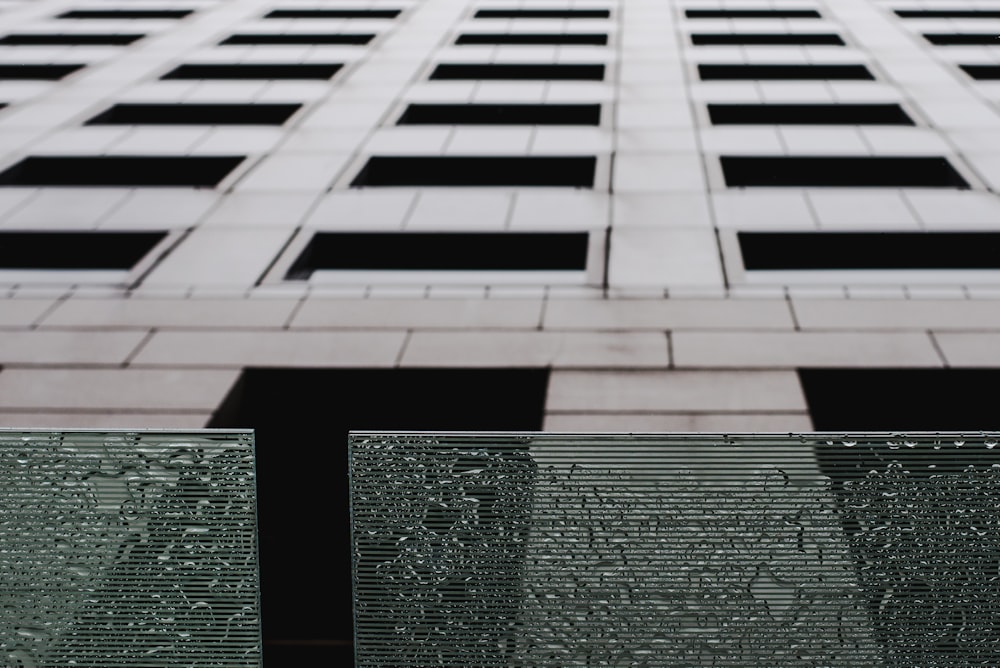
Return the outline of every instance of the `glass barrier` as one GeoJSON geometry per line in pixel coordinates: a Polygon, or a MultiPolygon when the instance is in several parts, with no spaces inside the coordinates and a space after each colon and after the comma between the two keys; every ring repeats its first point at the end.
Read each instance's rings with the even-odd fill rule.
{"type": "Polygon", "coordinates": [[[0,665],[5,668],[204,667],[260,666],[260,646],[253,436],[250,431],[0,431],[0,665]]]}
{"type": "Polygon", "coordinates": [[[371,433],[351,433],[350,456],[357,667],[443,666],[734,666],[1000,666],[1000,461],[995,434],[765,434],[747,435],[371,433]]]}

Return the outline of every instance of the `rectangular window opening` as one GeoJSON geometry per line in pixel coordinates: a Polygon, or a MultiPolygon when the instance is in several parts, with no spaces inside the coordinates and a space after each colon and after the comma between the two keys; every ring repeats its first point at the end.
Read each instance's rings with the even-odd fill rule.
{"type": "Polygon", "coordinates": [[[244,160],[244,156],[156,156],[31,156],[23,159],[0,174],[0,186],[106,186],[113,187],[168,186],[210,187],[216,185],[244,160]]]}
{"type": "Polygon", "coordinates": [[[177,79],[188,80],[228,79],[237,80],[248,79],[271,80],[328,80],[341,69],[342,64],[311,64],[182,64],[159,78],[165,80],[173,80],[177,79]]]}
{"type": "Polygon", "coordinates": [[[702,9],[698,10],[690,9],[685,11],[685,18],[733,19],[746,18],[774,19],[781,18],[803,18],[816,19],[821,18],[820,12],[813,10],[755,9],[740,10],[722,9],[702,9]]]}
{"type": "Polygon", "coordinates": [[[959,67],[975,80],[995,80],[1000,79],[1000,65],[959,65],[959,67]]]}
{"type": "Polygon", "coordinates": [[[585,80],[600,81],[604,79],[604,65],[594,64],[499,64],[486,63],[482,64],[439,64],[430,75],[431,80],[585,80]]]}
{"type": "Polygon", "coordinates": [[[895,10],[895,14],[902,18],[926,18],[930,19],[953,18],[988,19],[1000,18],[1000,10],[977,10],[971,9],[939,10],[895,10]]]}
{"type": "Polygon", "coordinates": [[[298,104],[116,104],[109,109],[86,121],[85,125],[281,125],[302,107],[298,104]]]}
{"type": "Polygon", "coordinates": [[[194,10],[186,9],[171,10],[161,9],[110,9],[104,10],[89,9],[85,10],[72,10],[61,13],[55,18],[62,19],[95,19],[99,20],[116,19],[180,19],[192,14],[194,10]]]}
{"type": "Polygon", "coordinates": [[[504,156],[446,157],[378,156],[371,158],[351,183],[353,187],[376,186],[558,186],[585,188],[593,188],[596,164],[596,157],[516,157],[504,156]]]}
{"type": "Polygon", "coordinates": [[[970,186],[944,157],[789,157],[779,156],[758,157],[748,156],[722,156],[720,159],[726,183],[730,187],[762,186],[800,187],[941,187],[965,189],[970,186]]]}
{"type": "Polygon", "coordinates": [[[776,33],[772,34],[756,33],[695,33],[691,35],[692,44],[697,45],[836,45],[841,46],[845,44],[840,35],[821,33],[776,33]]]}
{"type": "Polygon", "coordinates": [[[400,15],[401,10],[397,9],[276,9],[267,13],[263,18],[268,19],[378,19],[393,19],[400,15]]]}
{"type": "Polygon", "coordinates": [[[59,80],[83,68],[84,64],[0,64],[0,80],[45,80],[52,81],[59,80]]]}
{"type": "Polygon", "coordinates": [[[932,44],[941,46],[958,45],[985,45],[1000,46],[1000,35],[993,33],[984,33],[980,34],[972,33],[924,33],[923,37],[932,44]]]}
{"type": "Polygon", "coordinates": [[[601,107],[599,104],[410,104],[397,123],[401,125],[446,124],[467,125],[588,125],[595,126],[600,124],[601,107]]]}
{"type": "Polygon", "coordinates": [[[466,33],[459,35],[454,44],[461,45],[481,45],[485,44],[508,45],[588,45],[603,46],[608,44],[608,34],[571,33],[466,33]]]}
{"type": "Polygon", "coordinates": [[[610,18],[610,10],[584,9],[481,9],[475,12],[474,18],[481,19],[515,19],[519,18],[532,19],[605,19],[610,18]]]}
{"type": "Polygon", "coordinates": [[[72,46],[123,46],[131,44],[145,36],[144,34],[124,34],[120,33],[100,34],[84,34],[62,33],[53,34],[31,33],[21,33],[19,34],[11,34],[0,37],[0,45],[11,46],[57,46],[61,45],[72,46]]]}
{"type": "Polygon", "coordinates": [[[738,232],[738,238],[745,268],[750,271],[758,270],[1000,270],[1000,233],[996,232],[738,232]]]}
{"type": "Polygon", "coordinates": [[[166,236],[166,232],[123,232],[97,231],[75,232],[60,231],[28,232],[0,231],[0,269],[7,270],[130,270],[166,236]]]}
{"type": "Polygon", "coordinates": [[[715,125],[738,124],[775,124],[794,125],[809,124],[842,125],[914,125],[913,121],[898,104],[708,104],[708,110],[711,121],[715,125]]]}
{"type": "Polygon", "coordinates": [[[838,65],[826,64],[822,65],[804,64],[698,64],[698,71],[701,80],[874,80],[874,77],[865,65],[838,65]]]}
{"type": "Polygon", "coordinates": [[[315,235],[286,274],[286,280],[306,280],[317,270],[460,271],[581,271],[586,269],[588,233],[437,233],[321,233],[315,235]]]}
{"type": "Polygon", "coordinates": [[[234,34],[219,42],[220,45],[359,45],[368,44],[375,36],[374,34],[360,33],[326,33],[314,34],[300,33],[266,34],[234,34]]]}

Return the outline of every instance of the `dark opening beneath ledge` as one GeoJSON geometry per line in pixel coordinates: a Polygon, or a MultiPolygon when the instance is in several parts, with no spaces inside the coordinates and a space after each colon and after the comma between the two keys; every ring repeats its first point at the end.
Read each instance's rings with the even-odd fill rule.
{"type": "Polygon", "coordinates": [[[460,35],[456,40],[456,45],[484,44],[515,45],[605,45],[609,42],[606,34],[590,33],[466,33],[460,35]]]}
{"type": "Polygon", "coordinates": [[[281,125],[302,106],[298,104],[117,104],[87,121],[86,125],[281,125]]]}
{"type": "Polygon", "coordinates": [[[166,236],[166,232],[126,232],[94,231],[78,232],[56,231],[34,232],[14,232],[0,231],[0,269],[63,270],[129,270],[135,265],[166,236]]]}
{"type": "Polygon", "coordinates": [[[685,18],[709,18],[714,19],[747,18],[776,19],[774,18],[821,18],[820,12],[813,10],[792,10],[768,9],[748,10],[712,9],[692,10],[685,10],[685,18]]]}
{"type": "Polygon", "coordinates": [[[307,19],[389,19],[396,18],[402,11],[397,9],[276,9],[267,13],[263,18],[270,19],[296,18],[307,19]]]}
{"type": "Polygon", "coordinates": [[[742,64],[701,64],[697,66],[701,80],[875,80],[865,65],[770,64],[764,65],[742,64]]]}
{"type": "Polygon", "coordinates": [[[32,46],[37,45],[42,46],[75,45],[98,46],[122,46],[131,44],[145,36],[144,34],[126,34],[120,33],[98,34],[94,33],[88,34],[56,33],[52,34],[30,33],[8,34],[0,38],[0,45],[15,46],[32,46]]]}
{"type": "Polygon", "coordinates": [[[161,76],[162,80],[181,79],[257,79],[274,80],[281,79],[304,80],[328,80],[341,69],[342,64],[311,64],[189,64],[181,65],[161,76]]]}
{"type": "Polygon", "coordinates": [[[842,125],[915,125],[912,120],[898,104],[708,104],[708,110],[711,121],[714,125],[733,124],[784,124],[788,125],[809,124],[842,125]]]}
{"type": "Polygon", "coordinates": [[[0,64],[0,80],[59,80],[83,68],[84,64],[0,64]]]}
{"type": "Polygon", "coordinates": [[[525,18],[530,19],[603,19],[610,18],[610,10],[576,9],[481,9],[475,12],[474,18],[505,19],[525,18]]]}
{"type": "Polygon", "coordinates": [[[32,156],[23,159],[0,174],[0,186],[118,186],[122,187],[145,186],[184,186],[203,187],[214,186],[244,160],[243,156],[186,157],[168,156],[32,156]]]}
{"type": "Polygon", "coordinates": [[[560,186],[588,188],[593,187],[596,164],[596,157],[556,157],[552,156],[530,157],[491,156],[457,157],[376,156],[371,158],[352,182],[352,186],[560,186]]]}
{"type": "Polygon", "coordinates": [[[696,33],[691,35],[692,44],[697,45],[844,45],[842,38],[835,34],[779,33],[775,34],[751,33],[696,33]]]}
{"type": "Polygon", "coordinates": [[[55,18],[64,19],[155,19],[180,19],[192,14],[194,10],[184,9],[179,10],[151,9],[111,9],[105,10],[90,9],[86,10],[71,10],[60,14],[55,18]]]}
{"type": "Polygon", "coordinates": [[[431,80],[590,80],[599,81],[604,79],[604,65],[596,64],[500,64],[484,63],[482,64],[442,64],[437,66],[430,75],[431,80]]]}
{"type": "Polygon", "coordinates": [[[311,44],[322,45],[366,45],[376,36],[374,34],[364,33],[319,33],[315,34],[303,33],[287,33],[283,34],[271,33],[259,33],[253,34],[244,33],[231,35],[218,44],[223,45],[307,45],[311,44]]]}
{"type": "Polygon", "coordinates": [[[397,124],[453,124],[476,125],[590,125],[597,126],[600,122],[601,108],[600,104],[410,104],[399,120],[397,124]]]}
{"type": "Polygon", "coordinates": [[[848,186],[873,187],[943,187],[964,189],[970,186],[947,160],[941,157],[846,157],[722,156],[720,160],[727,185],[732,187],[761,186],[796,186],[800,187],[821,186],[843,187],[848,186]]]}

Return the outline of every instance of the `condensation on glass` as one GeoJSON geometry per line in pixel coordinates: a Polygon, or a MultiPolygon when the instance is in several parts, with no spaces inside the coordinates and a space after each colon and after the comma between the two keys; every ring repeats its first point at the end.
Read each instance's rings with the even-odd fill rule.
{"type": "Polygon", "coordinates": [[[0,665],[5,668],[204,667],[260,666],[260,647],[253,432],[208,430],[187,432],[20,431],[0,430],[0,665]]]}
{"type": "Polygon", "coordinates": [[[1000,464],[996,437],[988,434],[619,435],[354,433],[350,440],[357,665],[361,667],[488,666],[720,666],[800,667],[1000,665],[1000,464]]]}

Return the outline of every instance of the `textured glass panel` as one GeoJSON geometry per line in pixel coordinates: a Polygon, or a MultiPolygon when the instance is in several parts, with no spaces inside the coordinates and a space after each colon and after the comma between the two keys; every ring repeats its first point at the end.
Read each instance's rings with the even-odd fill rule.
{"type": "Polygon", "coordinates": [[[1000,457],[994,456],[995,438],[979,435],[646,435],[356,433],[351,436],[351,463],[357,666],[803,666],[943,666],[999,665],[1000,457]]]}
{"type": "Polygon", "coordinates": [[[0,664],[3,668],[225,666],[260,666],[260,650],[253,440],[251,432],[56,432],[0,430],[0,664]]]}

